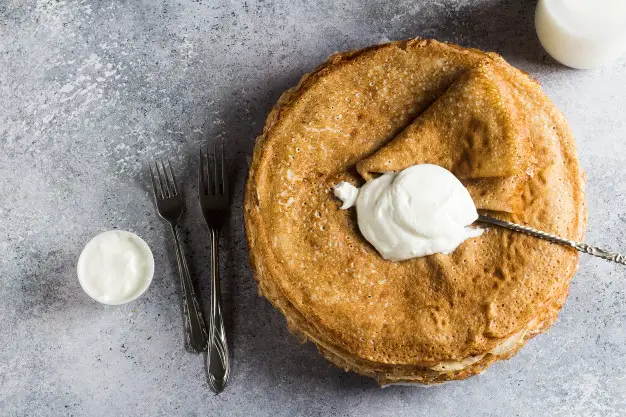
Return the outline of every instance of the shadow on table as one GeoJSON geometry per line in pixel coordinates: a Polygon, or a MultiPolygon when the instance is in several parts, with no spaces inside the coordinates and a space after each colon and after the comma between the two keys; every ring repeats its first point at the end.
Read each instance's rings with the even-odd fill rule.
{"type": "MultiPolygon", "coordinates": [[[[247,250],[243,228],[243,191],[255,138],[261,133],[266,115],[284,90],[296,83],[297,79],[286,78],[274,83],[252,82],[247,86],[239,85],[208,110],[204,118],[207,122],[203,128],[203,133],[188,139],[182,156],[183,166],[174,166],[179,185],[183,190],[186,208],[180,223],[182,240],[190,271],[208,322],[210,287],[210,253],[209,234],[198,203],[198,157],[200,148],[223,143],[231,191],[231,208],[228,223],[221,229],[220,244],[220,266],[223,302],[226,330],[229,336],[237,332],[240,298],[246,294],[254,292],[256,297],[256,288],[248,264],[247,250]],[[219,123],[215,123],[215,108],[219,109],[219,123]]],[[[168,263],[177,293],[182,292],[174,249],[169,230],[164,231],[167,240],[164,244],[168,263]]],[[[149,172],[150,160],[146,160],[137,179],[140,186],[153,200],[153,195],[149,172]]],[[[231,354],[237,356],[238,345],[230,343],[231,354]]],[[[163,221],[163,229],[167,228],[163,221]]],[[[182,318],[182,302],[180,308],[182,318]]],[[[162,223],[157,219],[156,224],[162,223]]]]}
{"type": "Polygon", "coordinates": [[[79,309],[78,304],[91,304],[92,300],[82,291],[75,273],[75,262],[73,257],[61,250],[52,250],[32,253],[30,263],[32,272],[22,277],[16,290],[21,293],[15,295],[15,300],[23,300],[23,304],[15,305],[17,313],[22,319],[29,319],[34,317],[41,318],[48,316],[52,313],[59,314],[70,310],[75,311],[79,309]]]}
{"type": "Polygon", "coordinates": [[[450,5],[432,3],[425,5],[413,14],[408,14],[398,17],[386,35],[392,39],[403,39],[418,36],[440,40],[502,54],[505,58],[519,64],[528,63],[543,64],[563,68],[546,53],[538,40],[534,26],[535,0],[496,0],[479,4],[468,2],[459,5],[455,10],[450,5]]]}

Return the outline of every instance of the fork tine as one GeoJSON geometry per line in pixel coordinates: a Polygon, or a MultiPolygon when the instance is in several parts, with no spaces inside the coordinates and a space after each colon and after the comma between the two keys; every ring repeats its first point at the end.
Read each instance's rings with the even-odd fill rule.
{"type": "Polygon", "coordinates": [[[205,153],[207,164],[206,168],[207,176],[207,186],[208,194],[211,194],[210,195],[214,193],[214,181],[213,168],[212,170],[214,160],[212,160],[209,148],[208,147],[205,149],[205,153]]]}
{"type": "Polygon", "coordinates": [[[154,173],[152,164],[150,162],[149,167],[152,185],[156,201],[162,198],[162,191],[159,191],[160,185],[157,188],[157,181],[154,173]]]}
{"type": "Polygon", "coordinates": [[[221,176],[221,188],[222,194],[227,195],[228,193],[228,177],[226,173],[226,168],[224,158],[224,146],[223,142],[221,142],[220,147],[221,149],[220,154],[221,176]]]}
{"type": "Polygon", "coordinates": [[[213,164],[214,182],[213,187],[214,185],[214,194],[220,194],[220,182],[218,166],[217,148],[214,143],[213,148],[213,155],[212,153],[213,160],[213,164]]]}
{"type": "Polygon", "coordinates": [[[203,150],[204,149],[200,148],[199,156],[198,177],[198,184],[199,192],[200,194],[204,194],[207,192],[206,189],[205,170],[204,165],[204,159],[203,150]]]}
{"type": "Polygon", "coordinates": [[[214,170],[214,159],[210,153],[210,149],[208,146],[205,150],[206,164],[206,173],[207,189],[207,193],[210,195],[214,194],[214,185],[215,181],[214,170]]]}
{"type": "Polygon", "coordinates": [[[175,195],[170,179],[167,172],[166,166],[163,160],[163,159],[160,160],[162,176],[162,180],[167,188],[168,196],[171,197],[175,195]]]}
{"type": "Polygon", "coordinates": [[[165,167],[166,177],[170,186],[171,191],[174,196],[178,194],[178,190],[175,177],[174,172],[171,165],[171,161],[167,159],[167,167],[165,167]]]}
{"type": "MultiPolygon", "coordinates": [[[[163,191],[163,197],[169,199],[170,195],[168,187],[167,182],[164,178],[164,172],[162,172],[162,170],[164,171],[164,167],[159,167],[159,160],[155,161],[157,175],[159,182],[160,186],[163,191]]],[[[161,166],[163,166],[162,162],[161,161],[161,166]]]]}

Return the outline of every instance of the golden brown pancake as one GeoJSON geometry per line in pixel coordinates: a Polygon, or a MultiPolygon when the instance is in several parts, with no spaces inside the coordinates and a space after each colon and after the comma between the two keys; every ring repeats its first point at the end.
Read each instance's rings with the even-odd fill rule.
{"type": "Polygon", "coordinates": [[[359,234],[355,213],[338,209],[341,203],[332,197],[331,187],[341,180],[361,184],[354,165],[388,143],[470,69],[489,58],[512,89],[519,111],[526,114],[533,172],[521,189],[521,209],[514,214],[499,213],[502,217],[574,239],[582,239],[586,220],[582,171],[577,160],[574,140],[564,117],[548,99],[538,84],[497,56],[434,41],[415,39],[332,56],[325,64],[303,78],[297,87],[285,93],[269,116],[263,133],[256,143],[245,194],[244,212],[251,263],[261,292],[285,315],[290,329],[305,340],[314,341],[323,355],[335,364],[378,379],[380,383],[407,382],[433,383],[464,378],[480,372],[496,360],[509,357],[530,337],[550,327],[564,301],[579,258],[575,251],[501,229],[488,229],[481,237],[467,241],[449,256],[440,254],[399,262],[385,261],[359,234]],[[522,335],[509,351],[499,352],[497,348],[517,335],[522,335]],[[459,370],[447,363],[480,358],[459,370]]]}
{"type": "Polygon", "coordinates": [[[367,181],[377,173],[399,171],[415,164],[428,163],[438,164],[454,173],[466,185],[478,209],[512,212],[521,208],[521,190],[531,171],[530,143],[525,116],[521,111],[519,103],[508,81],[500,75],[497,64],[491,59],[485,59],[465,73],[437,100],[389,143],[373,155],[357,163],[357,170],[367,181]]]}
{"type": "Polygon", "coordinates": [[[356,168],[366,180],[373,178],[372,174],[401,170],[415,164],[435,163],[453,172],[459,179],[513,176],[528,169],[530,161],[530,147],[526,122],[508,82],[498,73],[499,69],[493,59],[485,59],[467,71],[439,98],[388,144],[372,156],[360,161],[356,168]]]}

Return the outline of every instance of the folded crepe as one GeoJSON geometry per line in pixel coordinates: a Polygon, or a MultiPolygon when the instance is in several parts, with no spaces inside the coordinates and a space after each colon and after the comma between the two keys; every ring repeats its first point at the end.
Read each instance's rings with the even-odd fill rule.
{"type": "Polygon", "coordinates": [[[428,108],[390,142],[375,153],[357,163],[357,170],[364,179],[371,180],[376,174],[402,170],[416,164],[428,163],[442,166],[456,175],[468,189],[477,207],[484,210],[515,212],[520,211],[522,190],[531,170],[531,145],[524,114],[514,89],[499,72],[502,72],[492,60],[484,60],[468,71],[428,108]]]}

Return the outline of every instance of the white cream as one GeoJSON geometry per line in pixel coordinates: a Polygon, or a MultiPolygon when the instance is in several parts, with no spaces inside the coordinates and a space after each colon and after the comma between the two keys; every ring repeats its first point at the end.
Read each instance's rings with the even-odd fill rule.
{"type": "Polygon", "coordinates": [[[594,68],[617,59],[626,49],[626,0],[539,0],[536,10],[535,19],[535,25],[538,37],[543,46],[552,57],[563,64],[574,68],[585,69],[594,68]]]}
{"type": "Polygon", "coordinates": [[[353,206],[355,203],[359,193],[359,190],[351,184],[346,182],[342,182],[333,187],[334,194],[336,197],[343,201],[343,205],[339,208],[343,209],[347,209],[353,206]]]}
{"type": "Polygon", "coordinates": [[[464,240],[481,235],[483,230],[469,227],[478,217],[476,208],[467,190],[452,173],[436,165],[423,164],[410,167],[398,173],[388,173],[368,182],[359,190],[344,181],[334,187],[335,195],[343,201],[342,209],[346,209],[354,205],[354,194],[358,193],[356,204],[359,229],[363,235],[385,259],[397,261],[439,253],[448,254],[457,248],[464,240]]]}
{"type": "Polygon", "coordinates": [[[80,284],[86,293],[95,300],[105,304],[118,305],[134,300],[146,291],[152,280],[154,269],[154,262],[152,254],[147,244],[138,236],[132,233],[124,231],[113,230],[99,234],[87,243],[78,260],[77,271],[80,284]]]}

